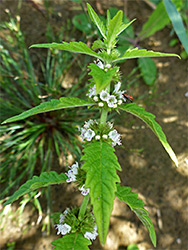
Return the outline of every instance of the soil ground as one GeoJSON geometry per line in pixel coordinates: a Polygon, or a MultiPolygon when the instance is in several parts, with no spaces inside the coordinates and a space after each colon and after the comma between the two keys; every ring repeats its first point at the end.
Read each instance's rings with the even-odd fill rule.
{"type": "MultiPolygon", "coordinates": [[[[140,120],[129,115],[121,114],[121,122],[118,123],[117,129],[122,135],[123,147],[117,148],[116,151],[122,170],[119,174],[123,185],[127,185],[131,187],[145,203],[157,233],[157,250],[184,250],[188,249],[188,239],[187,235],[188,225],[188,177],[188,140],[187,98],[184,94],[188,91],[187,86],[188,86],[187,61],[174,58],[161,58],[155,60],[158,72],[157,80],[155,84],[155,93],[149,101],[151,105],[146,105],[143,99],[138,99],[138,103],[143,105],[146,110],[155,114],[179,160],[179,168],[176,168],[155,136],[140,120]]],[[[140,250],[154,249],[150,241],[147,231],[141,223],[125,204],[116,199],[114,205],[109,232],[105,246],[101,247],[97,239],[93,244],[90,249],[101,250],[116,250],[125,249],[129,244],[136,243],[140,250]]],[[[48,250],[53,249],[50,242],[58,237],[53,228],[49,237],[42,231],[40,225],[36,226],[37,214],[34,214],[29,206],[25,208],[23,223],[18,227],[12,224],[7,221],[7,225],[1,235],[1,249],[6,249],[5,244],[12,241],[16,241],[15,250],[48,250]],[[29,229],[27,225],[31,225],[29,229]]],[[[44,6],[42,1],[37,0],[33,1],[23,1],[20,9],[21,23],[21,27],[24,32],[28,46],[35,43],[44,42],[45,26],[45,19],[43,15],[44,6]]],[[[124,1],[104,1],[88,1],[95,7],[97,11],[103,11],[112,6],[126,11],[127,15],[130,19],[137,18],[137,20],[133,26],[136,32],[140,30],[143,24],[152,12],[152,8],[144,1],[140,0],[124,1]]],[[[181,52],[179,44],[175,47],[169,47],[170,37],[170,26],[158,32],[141,44],[142,47],[156,51],[169,52],[178,54],[181,52]]],[[[53,201],[54,211],[62,211],[67,207],[81,203],[81,198],[71,185],[62,194],[62,186],[53,187],[53,201]]],[[[62,22],[71,17],[76,12],[82,12],[78,5],[74,4],[70,1],[53,1],[53,9],[63,14],[58,18],[54,17],[53,22],[56,25],[62,25],[62,22]]],[[[136,90],[130,89],[130,93],[134,95],[136,99],[152,90],[140,80],[136,90]]],[[[15,15],[19,1],[2,0],[0,4],[1,13],[6,7],[15,15]]],[[[121,72],[126,76],[132,68],[136,65],[136,61],[132,60],[121,65],[121,72]]],[[[5,20],[6,16],[2,13],[1,19],[5,20]]]]}

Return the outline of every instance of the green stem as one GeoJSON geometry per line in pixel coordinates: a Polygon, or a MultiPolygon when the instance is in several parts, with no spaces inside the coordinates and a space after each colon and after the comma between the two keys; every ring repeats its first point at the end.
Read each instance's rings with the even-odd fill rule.
{"type": "Polygon", "coordinates": [[[88,194],[85,196],[84,197],[79,211],[78,218],[80,220],[82,220],[84,217],[86,210],[89,199],[89,194],[88,194]]]}
{"type": "Polygon", "coordinates": [[[101,113],[100,121],[101,122],[99,123],[104,125],[105,124],[107,119],[108,111],[107,109],[103,109],[101,113]]]}

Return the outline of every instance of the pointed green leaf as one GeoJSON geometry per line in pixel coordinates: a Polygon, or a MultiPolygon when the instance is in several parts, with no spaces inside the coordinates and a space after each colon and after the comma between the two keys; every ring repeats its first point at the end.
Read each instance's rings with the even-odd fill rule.
{"type": "Polygon", "coordinates": [[[106,25],[108,28],[111,18],[110,10],[108,8],[107,12],[107,16],[106,25]]]}
{"type": "Polygon", "coordinates": [[[106,41],[108,45],[109,50],[110,49],[114,47],[116,38],[118,35],[118,34],[121,30],[122,21],[123,15],[123,13],[120,9],[120,12],[119,10],[115,16],[114,16],[112,20],[111,19],[107,28],[107,36],[106,41]]]}
{"type": "Polygon", "coordinates": [[[96,86],[96,92],[97,94],[101,92],[100,91],[106,88],[112,80],[113,77],[118,68],[119,67],[114,67],[108,70],[107,72],[97,66],[96,64],[92,63],[87,67],[91,69],[91,71],[89,73],[93,78],[95,82],[96,86]]]}
{"type": "Polygon", "coordinates": [[[3,124],[11,122],[13,122],[24,119],[33,115],[39,114],[40,113],[52,111],[67,108],[79,107],[84,106],[89,106],[93,105],[93,103],[74,97],[62,97],[58,100],[59,99],[52,99],[51,101],[42,103],[39,105],[20,114],[12,117],[4,121],[3,124]]]}
{"type": "Polygon", "coordinates": [[[108,230],[110,218],[113,207],[113,201],[115,197],[116,187],[116,183],[120,181],[115,169],[121,170],[121,168],[114,153],[114,148],[108,144],[104,142],[100,141],[101,142],[97,142],[91,143],[85,147],[86,148],[82,151],[86,154],[80,159],[86,162],[82,165],[82,169],[86,171],[86,181],[85,186],[90,189],[89,193],[91,198],[91,202],[93,206],[93,210],[95,217],[100,240],[103,245],[105,242],[108,230]]]}
{"type": "Polygon", "coordinates": [[[75,53],[79,53],[84,54],[98,58],[102,60],[102,58],[100,58],[98,54],[91,49],[84,43],[80,41],[81,42],[74,42],[66,43],[68,42],[58,43],[40,44],[35,44],[29,47],[32,48],[47,48],[63,50],[68,51],[75,53]]]}
{"type": "Polygon", "coordinates": [[[90,241],[84,237],[81,233],[70,233],[72,234],[65,235],[61,238],[58,239],[51,242],[51,244],[55,246],[56,247],[52,250],[89,250],[88,245],[91,245],[91,241],[90,241]]]}
{"type": "Polygon", "coordinates": [[[132,104],[125,104],[120,106],[120,110],[121,109],[134,115],[143,120],[150,128],[155,134],[158,138],[169,155],[176,165],[177,167],[178,165],[178,161],[174,152],[168,143],[165,135],[161,127],[155,120],[155,116],[152,114],[144,110],[144,108],[136,105],[135,103],[130,103],[132,104]]]}
{"type": "Polygon", "coordinates": [[[173,25],[175,31],[181,42],[184,47],[184,48],[188,55],[188,39],[184,25],[182,21],[181,15],[180,14],[177,10],[175,5],[173,4],[171,0],[164,0],[164,5],[168,14],[169,17],[173,25]]]}
{"type": "Polygon", "coordinates": [[[141,49],[136,48],[132,49],[128,49],[124,54],[124,55],[114,60],[113,61],[113,62],[117,62],[123,60],[128,59],[148,57],[160,57],[173,56],[177,57],[181,59],[179,55],[175,54],[167,53],[156,52],[149,50],[151,51],[149,51],[145,49],[141,49]]]}
{"type": "Polygon", "coordinates": [[[138,58],[138,65],[141,72],[143,78],[146,84],[150,86],[154,83],[156,79],[156,75],[157,71],[155,63],[152,59],[153,58],[138,58]]]}
{"type": "Polygon", "coordinates": [[[105,43],[101,40],[95,40],[92,45],[92,49],[97,49],[101,48],[106,49],[106,47],[105,43]]]}
{"type": "Polygon", "coordinates": [[[51,172],[44,172],[38,177],[39,176],[35,176],[30,180],[29,180],[25,183],[3,204],[6,205],[7,205],[17,200],[19,197],[31,192],[37,189],[51,185],[64,183],[67,179],[68,178],[64,173],[58,174],[54,171],[49,171],[51,172]]]}
{"type": "Polygon", "coordinates": [[[149,18],[145,24],[143,26],[141,31],[138,36],[142,39],[140,40],[142,40],[150,36],[155,33],[155,32],[160,30],[164,28],[170,21],[168,16],[165,10],[165,8],[162,0],[157,6],[156,8],[149,17],[149,18]]]}
{"type": "Polygon", "coordinates": [[[96,25],[100,32],[102,36],[106,39],[105,31],[105,27],[103,22],[101,21],[99,17],[93,9],[89,3],[87,3],[88,12],[90,17],[90,18],[95,25],[96,25]]]}
{"type": "Polygon", "coordinates": [[[120,186],[118,183],[117,185],[117,189],[116,196],[121,200],[119,201],[123,201],[132,209],[130,210],[134,211],[137,216],[141,221],[147,229],[149,232],[150,238],[155,248],[156,246],[156,236],[155,232],[154,227],[151,220],[148,215],[149,215],[148,211],[144,209],[144,203],[142,200],[138,199],[138,194],[136,193],[131,192],[131,188],[130,187],[120,186]]]}
{"type": "Polygon", "coordinates": [[[128,28],[136,19],[134,19],[127,24],[122,24],[120,27],[120,29],[117,35],[121,34],[124,30],[128,28]]]}

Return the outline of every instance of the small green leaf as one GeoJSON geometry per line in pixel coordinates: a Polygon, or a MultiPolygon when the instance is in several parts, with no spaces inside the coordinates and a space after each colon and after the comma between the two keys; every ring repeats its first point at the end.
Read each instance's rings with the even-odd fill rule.
{"type": "Polygon", "coordinates": [[[118,35],[118,34],[121,30],[121,28],[120,28],[122,24],[123,13],[120,9],[120,12],[119,10],[115,16],[114,16],[112,20],[111,19],[107,28],[107,36],[106,41],[108,45],[108,48],[111,49],[114,47],[116,42],[115,43],[116,38],[118,35]]]}
{"type": "Polygon", "coordinates": [[[65,235],[61,238],[58,239],[51,242],[51,244],[55,246],[54,250],[89,250],[89,247],[87,246],[91,245],[91,241],[90,241],[84,237],[81,233],[70,233],[72,234],[65,235]]]}
{"type": "Polygon", "coordinates": [[[155,63],[151,58],[139,58],[138,60],[138,64],[143,78],[146,84],[150,86],[154,83],[156,79],[156,75],[157,71],[155,63]]]}
{"type": "Polygon", "coordinates": [[[155,120],[155,116],[152,114],[144,110],[144,108],[136,105],[135,103],[132,103],[128,104],[124,104],[120,106],[120,110],[121,109],[136,116],[144,121],[150,128],[155,134],[158,138],[169,155],[176,165],[177,167],[178,165],[178,161],[174,152],[168,143],[165,135],[161,127],[155,120]]]}
{"type": "Polygon", "coordinates": [[[151,220],[148,215],[149,215],[148,211],[144,209],[144,203],[142,200],[138,199],[138,194],[136,193],[131,192],[131,188],[130,187],[120,186],[120,184],[117,184],[117,189],[116,196],[121,200],[119,201],[123,201],[132,209],[130,210],[134,211],[137,216],[141,221],[147,229],[149,232],[150,238],[155,248],[156,246],[156,236],[155,232],[154,227],[151,220]]]}
{"type": "Polygon", "coordinates": [[[188,54],[188,39],[184,25],[182,21],[182,19],[179,12],[177,11],[176,7],[172,2],[171,0],[164,0],[164,5],[168,14],[169,17],[173,25],[175,31],[186,51],[188,54]]]}
{"type": "Polygon", "coordinates": [[[106,239],[107,234],[110,220],[111,213],[113,208],[113,201],[115,197],[116,187],[116,183],[120,181],[115,169],[121,170],[121,168],[114,153],[114,148],[108,144],[102,141],[98,142],[91,143],[85,147],[86,148],[82,151],[86,154],[80,159],[86,162],[82,165],[82,169],[86,171],[86,180],[85,187],[90,188],[90,192],[89,192],[91,200],[91,204],[93,205],[93,210],[95,217],[100,240],[103,245],[106,239]]]}
{"type": "Polygon", "coordinates": [[[106,49],[106,47],[105,43],[101,40],[95,40],[92,46],[92,49],[97,49],[101,48],[106,49]]]}
{"type": "Polygon", "coordinates": [[[133,23],[136,19],[134,19],[127,24],[122,24],[120,27],[119,33],[116,35],[119,35],[133,23]]]}
{"type": "Polygon", "coordinates": [[[124,54],[124,55],[112,61],[112,62],[116,62],[127,59],[139,58],[146,57],[159,57],[174,56],[179,58],[180,59],[181,59],[179,55],[175,54],[167,53],[156,52],[149,50],[149,51],[145,49],[141,49],[135,48],[133,49],[128,49],[124,54]]]}
{"type": "Polygon", "coordinates": [[[25,183],[3,204],[6,205],[7,205],[17,200],[19,197],[31,192],[37,189],[51,185],[64,183],[67,179],[68,178],[64,173],[58,174],[54,171],[49,171],[51,172],[44,172],[38,177],[39,176],[35,176],[30,180],[29,180],[25,183]]]}
{"type": "Polygon", "coordinates": [[[89,106],[93,105],[93,103],[74,97],[61,97],[59,100],[55,99],[50,100],[52,101],[42,103],[39,105],[20,114],[12,117],[4,121],[2,124],[13,122],[24,119],[33,115],[39,114],[40,113],[52,111],[67,108],[79,107],[84,106],[89,106]]]}
{"type": "Polygon", "coordinates": [[[35,44],[29,47],[32,48],[45,48],[56,49],[68,51],[75,53],[79,53],[89,55],[98,58],[102,60],[98,54],[91,49],[84,43],[80,41],[81,42],[74,42],[66,43],[68,42],[58,43],[40,44],[35,44]]]}
{"type": "Polygon", "coordinates": [[[127,250],[139,250],[138,246],[135,244],[130,244],[127,248],[127,250]]]}
{"type": "Polygon", "coordinates": [[[89,3],[87,3],[88,12],[90,17],[90,18],[95,25],[96,25],[100,32],[102,36],[106,39],[105,31],[105,27],[103,22],[101,21],[99,17],[93,9],[89,3]]]}
{"type": "Polygon", "coordinates": [[[108,70],[107,72],[97,66],[96,64],[92,63],[87,67],[91,69],[91,71],[89,73],[93,78],[96,84],[96,93],[98,94],[99,92],[107,87],[111,81],[114,75],[118,68],[119,67],[114,67],[108,70]]]}

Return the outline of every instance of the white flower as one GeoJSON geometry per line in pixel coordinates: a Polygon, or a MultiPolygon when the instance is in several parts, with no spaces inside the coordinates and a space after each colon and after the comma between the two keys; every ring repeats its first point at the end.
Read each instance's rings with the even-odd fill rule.
{"type": "Polygon", "coordinates": [[[112,141],[112,146],[115,146],[116,144],[121,145],[121,143],[120,139],[121,135],[116,131],[118,130],[113,129],[115,130],[110,131],[108,135],[109,137],[113,142],[112,141]]]}
{"type": "Polygon", "coordinates": [[[115,86],[114,93],[118,93],[119,90],[121,86],[121,82],[118,82],[115,86]]]}
{"type": "Polygon", "coordinates": [[[87,95],[90,99],[92,96],[96,96],[96,85],[95,85],[89,89],[89,93],[86,94],[86,97],[87,95]]]}
{"type": "Polygon", "coordinates": [[[60,214],[60,218],[59,223],[62,223],[63,222],[66,215],[70,212],[70,208],[68,208],[62,213],[64,214],[60,214]]]}
{"type": "Polygon", "coordinates": [[[64,173],[68,176],[68,179],[65,181],[68,183],[74,181],[76,181],[76,176],[78,173],[78,162],[77,162],[74,164],[70,167],[69,166],[70,170],[69,169],[68,173],[64,173]]]}
{"type": "Polygon", "coordinates": [[[55,228],[58,229],[57,235],[59,235],[61,233],[63,235],[65,235],[71,231],[71,226],[65,223],[63,224],[59,224],[55,225],[55,228]]]}
{"type": "Polygon", "coordinates": [[[120,105],[124,102],[121,100],[122,99],[118,100],[118,105],[120,105]]]}
{"type": "Polygon", "coordinates": [[[103,107],[104,105],[104,103],[100,102],[98,104],[99,107],[103,107]]]}
{"type": "Polygon", "coordinates": [[[86,129],[89,129],[91,125],[92,125],[96,122],[94,120],[90,119],[87,123],[86,120],[83,127],[86,129]]]}
{"type": "Polygon", "coordinates": [[[113,123],[109,122],[107,122],[107,124],[110,130],[111,129],[113,128],[113,123]]]}
{"type": "Polygon", "coordinates": [[[84,235],[84,237],[88,239],[89,240],[95,240],[98,235],[97,231],[97,227],[95,224],[94,229],[92,233],[90,232],[86,232],[84,235]]]}
{"type": "Polygon", "coordinates": [[[104,69],[104,65],[98,58],[96,62],[95,60],[94,62],[99,68],[104,69]]]}
{"type": "Polygon", "coordinates": [[[80,188],[78,189],[80,190],[82,195],[85,196],[89,193],[89,188],[85,189],[85,185],[84,185],[80,188]]]}
{"type": "Polygon", "coordinates": [[[113,107],[116,102],[117,104],[117,100],[115,96],[114,95],[110,95],[110,96],[107,101],[108,105],[108,107],[113,107]]]}
{"type": "Polygon", "coordinates": [[[106,91],[108,90],[102,90],[100,93],[100,99],[103,101],[107,101],[108,100],[110,96],[108,92],[106,91]]]}
{"type": "Polygon", "coordinates": [[[113,108],[117,108],[117,104],[114,104],[113,108]]]}
{"type": "Polygon", "coordinates": [[[109,136],[105,134],[101,137],[103,137],[103,139],[107,139],[108,137],[109,136]]]}
{"type": "Polygon", "coordinates": [[[111,66],[111,64],[106,64],[105,66],[106,68],[110,68],[111,66]]]}
{"type": "Polygon", "coordinates": [[[96,95],[95,97],[94,95],[93,100],[97,102],[98,101],[98,97],[96,95]]]}
{"type": "Polygon", "coordinates": [[[100,135],[96,135],[95,138],[96,140],[100,140],[100,135]]]}
{"type": "Polygon", "coordinates": [[[91,141],[94,136],[95,136],[95,132],[91,129],[90,129],[86,130],[86,131],[84,135],[84,139],[85,137],[87,141],[91,141]]]}

